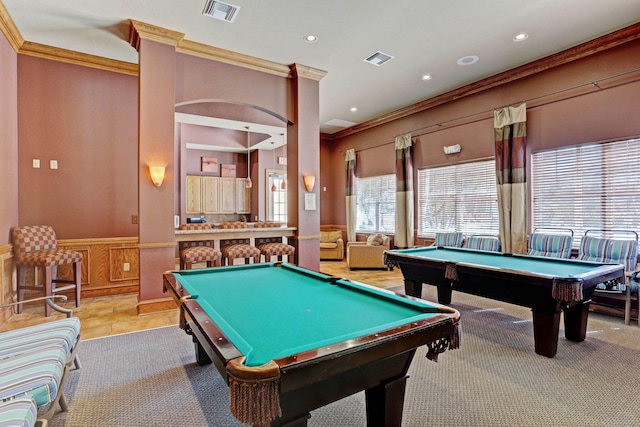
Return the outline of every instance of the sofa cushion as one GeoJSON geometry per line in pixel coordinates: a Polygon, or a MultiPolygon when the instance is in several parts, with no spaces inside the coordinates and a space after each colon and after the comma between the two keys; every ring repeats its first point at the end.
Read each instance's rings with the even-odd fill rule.
{"type": "Polygon", "coordinates": [[[321,231],[320,239],[320,243],[333,243],[337,242],[338,239],[342,238],[342,232],[338,230],[339,231],[321,231]]]}
{"type": "Polygon", "coordinates": [[[367,241],[367,245],[375,246],[379,246],[383,244],[386,236],[383,235],[379,233],[375,233],[368,236],[367,241]]]}
{"type": "Polygon", "coordinates": [[[323,249],[336,249],[337,245],[337,243],[322,243],[321,241],[320,246],[320,248],[323,249]]]}

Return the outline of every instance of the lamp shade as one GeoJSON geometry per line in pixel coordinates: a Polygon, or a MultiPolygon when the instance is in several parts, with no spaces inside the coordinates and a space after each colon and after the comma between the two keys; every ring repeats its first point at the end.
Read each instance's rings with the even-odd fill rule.
{"type": "Polygon", "coordinates": [[[309,192],[313,191],[313,189],[315,182],[315,176],[311,175],[305,175],[304,177],[303,175],[303,180],[306,191],[309,192]]]}
{"type": "Polygon", "coordinates": [[[164,166],[149,166],[149,171],[152,182],[156,187],[160,187],[161,186],[164,179],[166,167],[164,166]]]}

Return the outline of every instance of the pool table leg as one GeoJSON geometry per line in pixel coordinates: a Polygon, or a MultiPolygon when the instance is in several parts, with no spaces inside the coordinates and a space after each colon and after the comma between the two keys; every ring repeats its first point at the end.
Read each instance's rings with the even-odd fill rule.
{"type": "Polygon", "coordinates": [[[367,427],[400,427],[402,422],[402,417],[406,383],[408,376],[405,376],[384,384],[365,390],[366,403],[367,427]]]}
{"type": "Polygon", "coordinates": [[[421,298],[422,288],[422,283],[420,282],[406,279],[404,280],[405,290],[405,294],[411,296],[419,298],[421,298]]]}
{"type": "Polygon", "coordinates": [[[564,313],[565,337],[569,340],[577,342],[585,341],[587,329],[587,323],[590,301],[585,301],[565,308],[564,313]]]}
{"type": "Polygon", "coordinates": [[[559,308],[553,312],[532,309],[533,317],[534,338],[535,350],[536,353],[550,358],[554,357],[557,351],[560,317],[560,310],[559,308]]]}
{"type": "Polygon", "coordinates": [[[210,358],[202,346],[199,342],[194,335],[193,342],[194,340],[195,355],[198,366],[204,366],[212,363],[211,359],[210,358]]]}

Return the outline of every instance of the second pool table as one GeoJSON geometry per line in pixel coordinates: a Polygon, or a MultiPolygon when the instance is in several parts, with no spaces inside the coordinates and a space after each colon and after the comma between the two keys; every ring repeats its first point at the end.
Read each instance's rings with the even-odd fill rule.
{"type": "Polygon", "coordinates": [[[566,259],[527,256],[449,247],[438,247],[432,246],[385,251],[385,263],[399,267],[403,274],[406,294],[421,297],[423,283],[437,286],[439,304],[451,304],[452,290],[464,292],[532,308],[535,353],[552,358],[557,352],[560,312],[564,310],[565,335],[567,339],[579,342],[585,340],[589,305],[596,285],[605,281],[615,279],[624,280],[624,266],[566,259]]]}
{"type": "Polygon", "coordinates": [[[265,263],[239,266],[168,272],[164,274],[164,285],[181,309],[181,325],[194,339],[198,364],[213,362],[230,387],[231,413],[242,422],[252,425],[305,426],[312,410],[365,389],[367,426],[400,426],[402,419],[406,374],[417,348],[426,345],[428,357],[435,359],[438,354],[459,345],[459,312],[448,307],[304,269],[290,264],[265,263]]]}

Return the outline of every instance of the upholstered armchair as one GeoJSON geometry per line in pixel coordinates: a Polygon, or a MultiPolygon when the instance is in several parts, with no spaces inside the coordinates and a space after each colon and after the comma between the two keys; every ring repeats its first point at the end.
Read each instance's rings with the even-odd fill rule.
{"type": "MultiPolygon", "coordinates": [[[[383,269],[388,267],[384,263],[384,251],[390,249],[390,244],[391,240],[388,236],[380,234],[373,234],[367,237],[367,241],[347,242],[347,263],[350,269],[383,269]]],[[[392,266],[388,268],[392,271],[392,266]]]]}
{"type": "Polygon", "coordinates": [[[320,240],[320,260],[342,260],[344,256],[344,242],[342,238],[342,232],[338,230],[339,231],[321,231],[320,240]]]}

